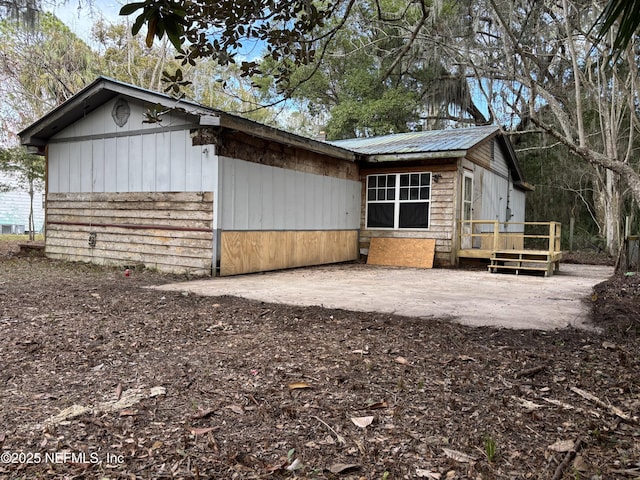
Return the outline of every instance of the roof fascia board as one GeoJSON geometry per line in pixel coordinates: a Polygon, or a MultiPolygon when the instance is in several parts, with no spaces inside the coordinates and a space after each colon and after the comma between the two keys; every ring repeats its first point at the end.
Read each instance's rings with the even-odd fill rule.
{"type": "Polygon", "coordinates": [[[466,156],[467,150],[456,150],[454,151],[426,152],[412,153],[406,153],[374,155],[368,155],[367,162],[377,163],[386,162],[408,161],[423,160],[437,159],[458,158],[466,156]]]}
{"type": "Polygon", "coordinates": [[[63,116],[76,108],[89,97],[98,93],[105,88],[98,79],[83,90],[67,101],[63,103],[22,131],[18,133],[22,145],[45,146],[47,141],[34,136],[34,134],[56,122],[63,116]]]}

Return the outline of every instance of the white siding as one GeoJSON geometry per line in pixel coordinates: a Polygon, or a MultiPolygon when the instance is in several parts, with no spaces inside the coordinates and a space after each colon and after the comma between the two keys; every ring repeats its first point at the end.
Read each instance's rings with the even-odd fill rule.
{"type": "MultiPolygon", "coordinates": [[[[28,224],[30,205],[30,199],[29,194],[25,191],[21,191],[17,182],[12,178],[0,172],[0,184],[6,184],[14,187],[16,189],[6,192],[0,192],[0,227],[0,232],[5,231],[12,233],[23,233],[25,229],[28,229],[28,224]]],[[[41,231],[43,226],[44,216],[44,211],[42,207],[42,198],[43,192],[37,191],[34,195],[33,207],[34,209],[34,222],[36,231],[41,231]]]]}
{"type": "Polygon", "coordinates": [[[221,168],[219,204],[222,208],[219,228],[226,230],[328,230],[359,229],[361,183],[354,181],[312,174],[227,158],[220,158],[221,168]]]}
{"type": "Polygon", "coordinates": [[[507,164],[506,155],[497,139],[493,139],[493,157],[491,163],[491,169],[495,172],[504,177],[509,177],[509,168],[507,164]]]}
{"type": "Polygon", "coordinates": [[[497,220],[502,222],[507,221],[506,216],[507,202],[509,186],[508,180],[490,172],[478,167],[477,171],[483,170],[481,177],[481,181],[476,183],[477,175],[474,179],[474,186],[481,186],[481,208],[480,215],[476,217],[477,219],[488,220],[497,220]]]}
{"type": "MultiPolygon", "coordinates": [[[[525,192],[514,188],[513,183],[510,183],[508,179],[477,166],[474,178],[474,203],[479,200],[480,204],[479,215],[477,214],[478,210],[474,208],[474,219],[479,220],[497,220],[501,222],[525,222],[525,192]],[[509,218],[507,209],[509,209],[511,215],[509,218]]],[[[509,227],[513,231],[521,231],[522,227],[517,225],[513,225],[509,227]]]]}
{"type": "Polygon", "coordinates": [[[113,100],[57,134],[49,145],[49,189],[50,193],[81,192],[186,192],[213,191],[217,175],[217,166],[214,155],[210,155],[211,146],[193,146],[189,130],[189,118],[177,113],[167,114],[161,124],[143,124],[142,119],[147,107],[131,102],[131,117],[123,127],[118,127],[111,118],[113,100]]]}

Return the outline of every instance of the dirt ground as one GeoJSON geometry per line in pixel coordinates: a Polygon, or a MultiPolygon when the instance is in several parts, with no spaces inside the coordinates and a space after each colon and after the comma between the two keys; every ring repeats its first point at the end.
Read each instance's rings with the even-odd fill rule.
{"type": "Polygon", "coordinates": [[[163,285],[157,288],[209,296],[229,295],[267,302],[306,306],[319,306],[363,312],[378,312],[425,319],[447,319],[467,325],[550,330],[570,326],[578,328],[594,328],[591,322],[591,294],[595,285],[609,278],[613,273],[613,267],[602,265],[566,264],[553,276],[529,275],[489,274],[486,266],[473,269],[427,269],[371,266],[357,263],[349,263],[228,277],[217,277],[163,285]]]}
{"type": "Polygon", "coordinates": [[[640,479],[640,275],[615,277],[593,289],[593,323],[604,328],[602,334],[568,328],[548,331],[469,327],[446,321],[275,304],[231,297],[207,297],[142,288],[181,279],[147,271],[135,271],[127,278],[122,270],[56,262],[33,256],[17,257],[0,241],[0,479],[114,479],[213,478],[218,479],[291,478],[342,479],[640,479]]]}

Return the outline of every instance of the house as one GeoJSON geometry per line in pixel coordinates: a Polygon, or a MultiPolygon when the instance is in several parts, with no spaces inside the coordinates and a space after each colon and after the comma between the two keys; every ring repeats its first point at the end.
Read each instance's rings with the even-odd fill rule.
{"type": "MultiPolygon", "coordinates": [[[[23,234],[29,230],[29,217],[31,200],[28,192],[22,190],[15,178],[8,174],[0,172],[0,185],[8,187],[8,191],[0,191],[0,234],[23,234]]],[[[44,220],[44,211],[42,198],[43,192],[35,192],[33,204],[34,228],[36,232],[42,231],[44,220]]]]}
{"type": "MultiPolygon", "coordinates": [[[[360,250],[367,252],[372,238],[429,238],[435,240],[435,264],[441,266],[456,265],[466,249],[471,257],[475,256],[473,240],[478,241],[483,233],[492,233],[495,221],[513,232],[522,231],[522,224],[525,220],[525,193],[533,188],[526,183],[509,140],[501,133],[497,125],[454,129],[404,133],[377,137],[338,141],[333,144],[358,153],[363,157],[360,166],[362,208],[360,239],[360,250]],[[471,236],[472,220],[485,220],[485,225],[472,225],[476,230],[471,236]],[[465,227],[470,235],[463,235],[465,227]]],[[[475,248],[479,250],[482,245],[476,243],[475,248]]]]}
{"type": "Polygon", "coordinates": [[[463,250],[472,249],[477,238],[464,238],[465,220],[524,221],[524,198],[527,188],[510,144],[496,126],[404,134],[329,143],[297,136],[201,105],[101,77],[20,133],[22,144],[47,157],[46,206],[46,253],[49,257],[123,266],[140,264],[168,272],[229,275],[354,260],[369,247],[371,239],[388,237],[436,239],[435,264],[441,266],[456,265],[463,250]]]}

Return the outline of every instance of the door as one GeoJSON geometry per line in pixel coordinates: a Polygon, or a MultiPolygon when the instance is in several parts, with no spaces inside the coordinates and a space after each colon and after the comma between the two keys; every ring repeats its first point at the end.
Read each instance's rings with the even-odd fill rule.
{"type": "Polygon", "coordinates": [[[473,185],[473,173],[465,171],[463,176],[461,214],[462,223],[461,228],[461,242],[460,249],[468,249],[473,248],[473,238],[471,235],[473,231],[473,227],[471,222],[472,218],[473,185]]]}

